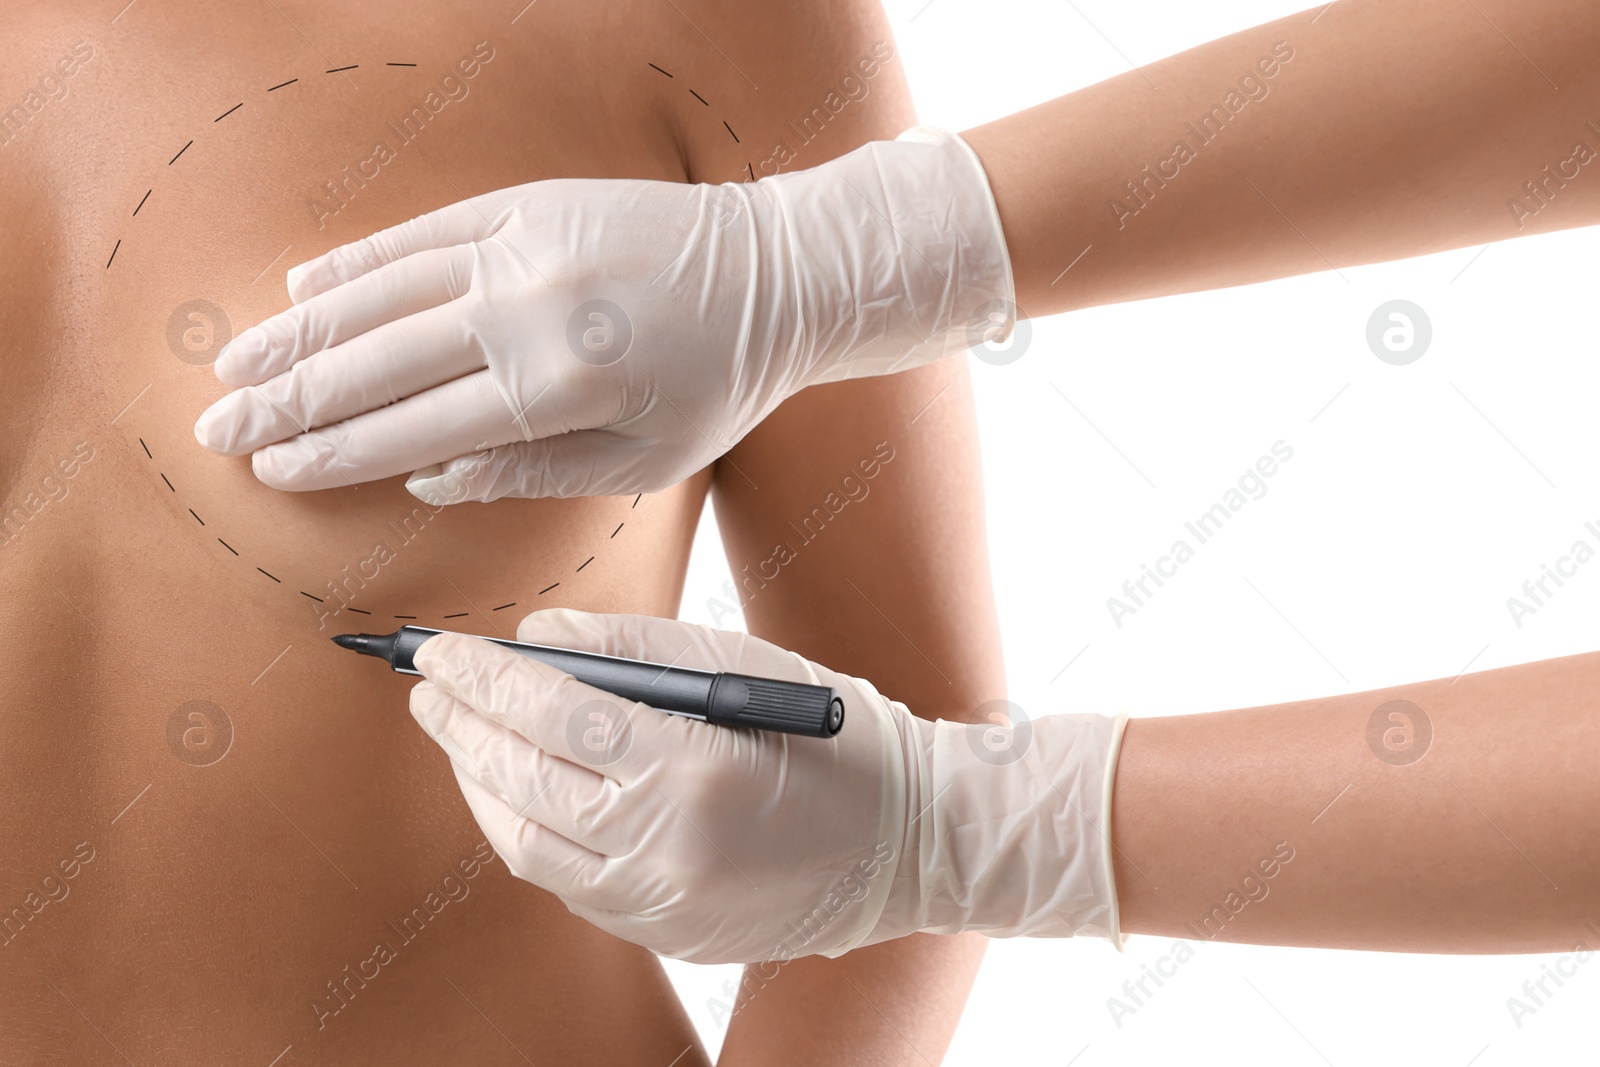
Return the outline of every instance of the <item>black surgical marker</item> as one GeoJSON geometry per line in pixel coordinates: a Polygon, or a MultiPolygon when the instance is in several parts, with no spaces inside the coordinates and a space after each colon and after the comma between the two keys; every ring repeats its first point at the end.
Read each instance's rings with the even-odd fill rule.
{"type": "MultiPolygon", "coordinates": [[[[744,726],[821,738],[833,737],[842,728],[844,705],[834,688],[721,672],[710,672],[559,648],[491,638],[482,638],[572,675],[586,684],[669,713],[682,715],[721,725],[744,726]]],[[[407,625],[391,635],[338,635],[331,639],[341,647],[386,660],[395,672],[421,676],[412,659],[424,641],[443,631],[407,625]]]]}

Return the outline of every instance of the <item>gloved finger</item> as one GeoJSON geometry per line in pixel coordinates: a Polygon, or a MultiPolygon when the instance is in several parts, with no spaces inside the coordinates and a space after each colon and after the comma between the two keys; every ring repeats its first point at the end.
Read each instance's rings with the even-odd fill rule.
{"type": "Polygon", "coordinates": [[[287,273],[287,286],[291,300],[297,304],[384,266],[419,252],[465,244],[485,238],[496,232],[503,221],[492,207],[467,199],[430,212],[338,248],[291,268],[287,273]]]}
{"type": "Polygon", "coordinates": [[[524,616],[518,628],[517,640],[609,655],[648,660],[701,670],[755,673],[776,679],[823,685],[805,658],[749,634],[717,630],[676,620],[640,615],[592,613],[555,607],[524,616]]]}
{"type": "MultiPolygon", "coordinates": [[[[584,900],[563,898],[563,902],[572,914],[600,929],[663,955],[670,955],[674,958],[686,958],[665,952],[652,936],[652,925],[646,913],[651,905],[644,896],[636,890],[628,898],[620,901],[620,906],[609,908],[596,906],[584,900]]],[[[610,860],[607,866],[607,880],[620,878],[610,870],[620,861],[610,860]]],[[[611,892],[603,894],[608,899],[618,899],[622,894],[611,892]]],[[[689,962],[714,962],[709,960],[690,959],[689,962]]]]}
{"type": "Polygon", "coordinates": [[[483,357],[463,322],[457,305],[446,303],[376,327],[347,341],[303,359],[268,381],[233,391],[209,407],[195,423],[196,438],[203,446],[226,455],[241,455],[297,435],[376,410],[484,367],[483,357]]]}
{"type": "Polygon", "coordinates": [[[401,401],[257,450],[251,458],[256,477],[270,487],[291,491],[305,491],[339,487],[408,473],[416,468],[518,439],[522,432],[511,419],[503,398],[486,370],[449,381],[401,401]]]}
{"type": "Polygon", "coordinates": [[[317,295],[240,333],[217,359],[213,369],[219,380],[231,386],[257,385],[283,373],[298,362],[389,323],[446,303],[468,292],[472,280],[474,253],[470,244],[425,251],[384,266],[346,284],[317,295]]]}
{"type": "Polygon", "coordinates": [[[571,901],[602,902],[609,907],[627,906],[627,887],[607,875],[609,860],[565,838],[553,830],[522,816],[461,769],[452,764],[458,785],[479,826],[511,874],[557,895],[572,908],[571,901]]]}
{"type": "Polygon", "coordinates": [[[514,732],[487,719],[427,681],[414,686],[409,705],[414,718],[451,758],[452,763],[510,806],[520,816],[551,829],[584,848],[603,855],[625,854],[632,848],[631,834],[614,817],[620,794],[618,785],[593,770],[555,757],[514,732]]]}
{"type": "MultiPolygon", "coordinates": [[[[726,946],[743,940],[744,930],[730,931],[726,928],[739,923],[735,917],[743,910],[736,906],[728,907],[729,919],[704,931],[693,941],[686,940],[682,929],[673,929],[659,917],[650,913],[650,905],[657,897],[630,872],[623,873],[628,860],[608,860],[606,871],[607,880],[624,880],[637,887],[621,908],[607,908],[588,901],[565,901],[570,912],[595,926],[648,948],[666,957],[699,964],[749,963],[764,959],[780,957],[784,943],[776,939],[767,951],[751,951],[741,946],[730,951],[726,946]],[[658,943],[661,939],[657,934],[668,935],[671,946],[658,943]]],[[[610,893],[605,898],[616,898],[618,894],[610,893]]]]}
{"type": "Polygon", "coordinates": [[[691,748],[687,727],[714,728],[648,708],[648,714],[632,712],[643,706],[585,684],[549,666],[483,640],[466,635],[443,633],[425,640],[413,657],[414,667],[448,695],[471,706],[478,714],[516,733],[558,758],[584,765],[624,786],[638,779],[637,767],[648,767],[649,761],[629,760],[630,753],[636,750],[654,754],[671,748],[691,748]],[[601,759],[584,750],[584,735],[591,725],[590,714],[600,714],[608,723],[626,724],[627,736],[601,759]]]}
{"type": "Polygon", "coordinates": [[[608,430],[581,430],[532,441],[516,441],[489,451],[461,457],[413,472],[405,487],[420,500],[438,506],[467,500],[486,502],[504,498],[563,498],[634,494],[640,491],[654,492],[668,487],[678,479],[655,474],[659,459],[651,443],[625,438],[608,430]]]}

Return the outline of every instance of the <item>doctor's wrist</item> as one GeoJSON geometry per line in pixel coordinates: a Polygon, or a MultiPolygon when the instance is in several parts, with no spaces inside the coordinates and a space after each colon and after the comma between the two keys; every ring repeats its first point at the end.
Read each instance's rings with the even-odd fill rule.
{"type": "Polygon", "coordinates": [[[1126,715],[1059,715],[1005,725],[922,723],[914,768],[909,768],[907,845],[886,917],[915,930],[947,934],[973,930],[993,936],[1099,936],[1121,945],[1116,890],[1111,861],[1111,791],[1126,715]]]}
{"type": "Polygon", "coordinates": [[[817,167],[761,180],[782,220],[780,241],[792,259],[809,359],[807,385],[906,370],[966,352],[975,344],[1008,340],[1016,319],[1014,286],[1004,232],[983,167],[975,152],[954,132],[918,125],[891,141],[875,141],[817,167]]]}

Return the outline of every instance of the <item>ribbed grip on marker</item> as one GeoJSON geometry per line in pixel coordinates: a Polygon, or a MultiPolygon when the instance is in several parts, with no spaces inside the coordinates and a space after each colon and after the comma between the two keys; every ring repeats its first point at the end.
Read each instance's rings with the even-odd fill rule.
{"type": "Polygon", "coordinates": [[[827,738],[838,733],[843,724],[844,710],[842,701],[832,688],[725,673],[718,675],[709,698],[708,721],[728,725],[740,725],[802,735],[827,738]]]}

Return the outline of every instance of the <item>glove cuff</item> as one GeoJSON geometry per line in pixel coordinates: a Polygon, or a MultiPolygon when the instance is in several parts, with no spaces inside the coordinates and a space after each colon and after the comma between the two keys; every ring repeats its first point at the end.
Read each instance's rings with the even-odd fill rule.
{"type": "Polygon", "coordinates": [[[922,820],[917,861],[918,897],[913,928],[948,934],[972,929],[994,936],[1099,936],[1122,945],[1112,858],[1111,811],[1116,764],[1127,715],[1057,715],[1007,726],[937,722],[928,751],[928,780],[923,783],[924,803],[932,802],[922,820]]]}
{"type": "Polygon", "coordinates": [[[806,267],[785,273],[800,287],[799,308],[809,331],[805,384],[817,384],[908,369],[967,352],[974,344],[1009,340],[1016,318],[1015,291],[1008,249],[994,196],[978,154],[954,132],[918,125],[891,141],[874,141],[820,167],[761,180],[780,213],[784,252],[806,267]]]}
{"type": "MultiPolygon", "coordinates": [[[[851,679],[855,686],[886,706],[886,714],[852,714],[849,728],[881,731],[875,748],[882,754],[878,808],[879,822],[876,840],[871,856],[862,863],[861,870],[873,872],[864,879],[868,888],[866,896],[853,908],[854,919],[850,934],[839,944],[817,950],[819,954],[833,959],[863,945],[914,932],[914,928],[897,929],[894,933],[880,933],[879,926],[895,926],[895,920],[884,921],[893,897],[897,896],[909,872],[913,878],[917,867],[915,811],[910,810],[911,798],[915,797],[914,778],[920,746],[917,742],[917,721],[902,705],[886,700],[867,681],[851,679]]],[[[830,684],[831,678],[821,677],[821,684],[830,684]]]]}
{"type": "Polygon", "coordinates": [[[1120,906],[1114,870],[1114,843],[1112,819],[1114,787],[1122,742],[1129,716],[1127,710],[1121,710],[1115,718],[1112,728],[1112,735],[1103,776],[1099,832],[1103,842],[1103,872],[1110,909],[1107,936],[1118,952],[1123,951],[1127,939],[1120,929],[1120,906]]]}
{"type": "Polygon", "coordinates": [[[957,222],[965,239],[964,255],[956,261],[952,284],[967,305],[964,318],[960,317],[961,307],[942,338],[935,336],[934,343],[942,342],[942,354],[916,353],[919,363],[968,352],[978,343],[1010,343],[1018,315],[1011,261],[997,202],[981,159],[969,143],[952,130],[919,124],[902,132],[895,141],[938,146],[948,155],[959,155],[965,167],[952,160],[946,167],[954,175],[965,171],[973,192],[960,203],[966,210],[957,222]]]}

